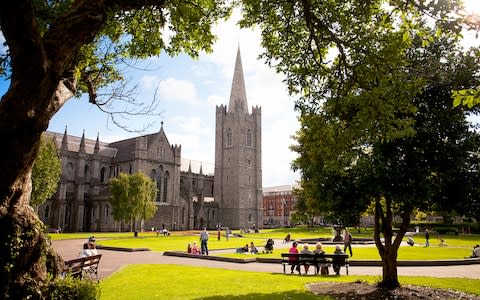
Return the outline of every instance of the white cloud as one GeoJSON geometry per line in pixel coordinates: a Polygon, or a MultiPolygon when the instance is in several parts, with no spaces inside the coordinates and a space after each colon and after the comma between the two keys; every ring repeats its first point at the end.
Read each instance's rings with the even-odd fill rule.
{"type": "Polygon", "coordinates": [[[141,85],[142,89],[151,90],[158,86],[158,85],[161,80],[158,76],[146,75],[140,79],[140,87],[141,85]]]}
{"type": "Polygon", "coordinates": [[[217,95],[209,95],[207,98],[207,103],[210,105],[215,107],[215,106],[223,104],[227,104],[227,99],[224,97],[217,95]]]}
{"type": "Polygon", "coordinates": [[[204,124],[203,118],[200,116],[194,117],[177,115],[169,119],[169,124],[174,124],[175,128],[174,129],[175,132],[182,132],[192,134],[204,135],[211,134],[215,129],[210,128],[204,124]]]}
{"type": "Polygon", "coordinates": [[[169,78],[159,82],[158,87],[158,96],[162,99],[168,101],[173,101],[191,104],[195,104],[199,103],[199,102],[195,85],[191,82],[186,80],[180,80],[173,78],[169,78]]]}

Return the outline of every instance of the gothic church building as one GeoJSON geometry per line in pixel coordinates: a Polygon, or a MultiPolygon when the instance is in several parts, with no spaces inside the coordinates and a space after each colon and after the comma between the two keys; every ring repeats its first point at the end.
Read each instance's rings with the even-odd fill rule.
{"type": "Polygon", "coordinates": [[[50,227],[59,227],[68,232],[89,231],[118,231],[120,224],[113,220],[109,189],[109,180],[122,172],[131,174],[141,171],[155,181],[158,190],[155,202],[157,209],[156,215],[145,223],[145,228],[166,228],[172,230],[198,229],[205,227],[212,229],[218,224],[232,228],[240,228],[263,224],[261,150],[261,107],[253,107],[249,114],[240,51],[238,50],[236,59],[229,104],[216,107],[215,156],[215,165],[181,158],[181,145],[170,145],[162,124],[160,130],[156,133],[110,143],[101,142],[99,137],[95,140],[68,135],[67,130],[62,134],[47,131],[47,135],[54,139],[62,165],[62,174],[56,194],[39,208],[39,217],[50,227]]]}

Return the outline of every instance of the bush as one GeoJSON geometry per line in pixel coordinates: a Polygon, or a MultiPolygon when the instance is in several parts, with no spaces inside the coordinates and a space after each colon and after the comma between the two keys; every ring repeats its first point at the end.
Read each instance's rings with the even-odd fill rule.
{"type": "Polygon", "coordinates": [[[74,278],[70,276],[66,276],[68,277],[51,280],[47,286],[47,290],[45,294],[47,295],[46,299],[51,300],[92,300],[99,299],[100,295],[100,289],[99,284],[95,281],[87,279],[74,278]]]}

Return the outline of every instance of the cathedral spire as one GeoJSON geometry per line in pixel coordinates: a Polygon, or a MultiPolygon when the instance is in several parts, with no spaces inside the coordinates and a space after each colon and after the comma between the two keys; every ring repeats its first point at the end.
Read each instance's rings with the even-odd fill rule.
{"type": "Polygon", "coordinates": [[[99,140],[99,134],[97,131],[97,137],[94,149],[94,153],[98,153],[100,149],[99,140]]]}
{"type": "Polygon", "coordinates": [[[243,71],[241,59],[240,48],[238,45],[238,47],[232,84],[231,91],[228,109],[228,112],[239,112],[248,113],[248,107],[245,87],[243,71]]]}
{"type": "Polygon", "coordinates": [[[64,137],[63,135],[61,149],[66,150],[68,150],[68,143],[67,130],[67,126],[65,126],[64,137]]]}
{"type": "Polygon", "coordinates": [[[81,153],[85,153],[85,131],[83,131],[83,132],[80,143],[80,147],[79,152],[81,153]]]}

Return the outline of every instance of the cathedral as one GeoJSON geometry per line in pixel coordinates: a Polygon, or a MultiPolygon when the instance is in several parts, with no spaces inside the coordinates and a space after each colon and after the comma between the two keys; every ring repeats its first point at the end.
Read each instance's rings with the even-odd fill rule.
{"type": "Polygon", "coordinates": [[[110,201],[109,180],[122,172],[132,174],[139,171],[150,177],[157,185],[156,213],[153,218],[145,222],[145,228],[165,228],[171,230],[181,230],[198,229],[205,227],[212,229],[219,225],[234,228],[242,228],[263,225],[261,143],[261,107],[253,107],[249,114],[240,51],[238,50],[235,65],[229,102],[228,106],[222,105],[216,107],[215,154],[215,165],[186,159],[181,157],[181,146],[170,144],[162,124],[159,132],[124,140],[108,143],[100,141],[99,136],[94,140],[68,135],[67,128],[64,133],[47,132],[47,136],[53,138],[62,164],[62,172],[56,195],[39,207],[39,215],[45,224],[53,228],[60,228],[65,232],[96,231],[115,231],[128,229],[128,225],[121,225],[113,219],[110,201]]]}

